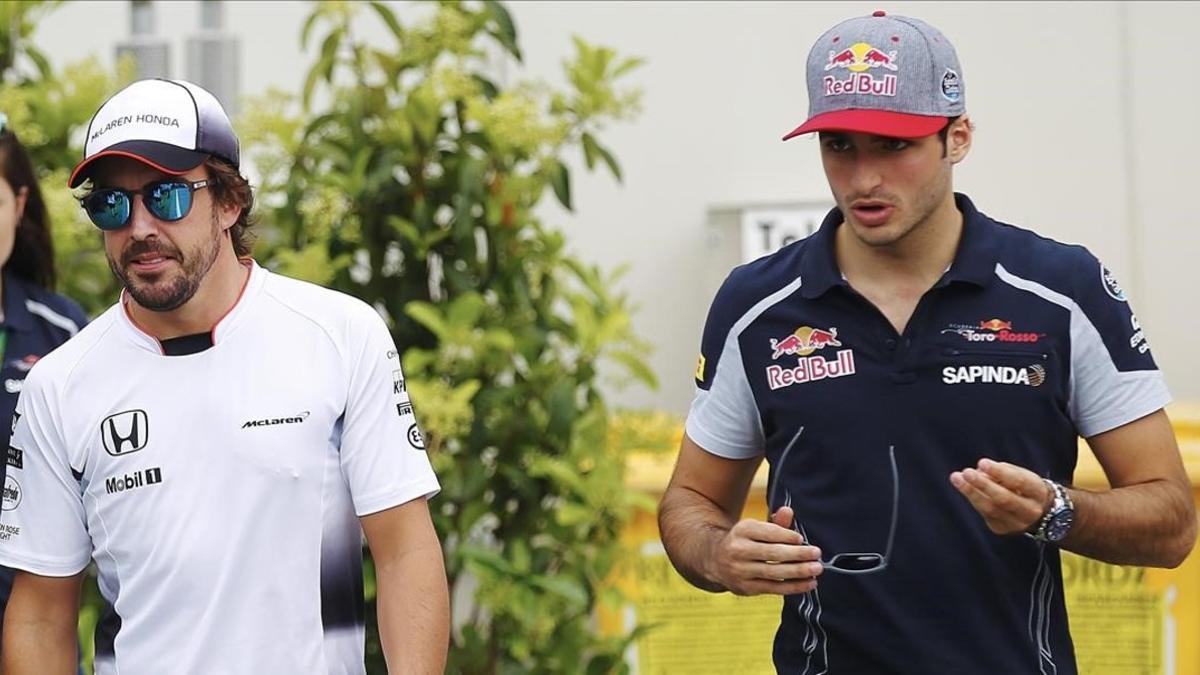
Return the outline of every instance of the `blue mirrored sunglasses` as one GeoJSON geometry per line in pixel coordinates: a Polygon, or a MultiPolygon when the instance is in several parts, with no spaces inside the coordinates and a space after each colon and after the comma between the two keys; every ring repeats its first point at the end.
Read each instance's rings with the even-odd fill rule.
{"type": "Polygon", "coordinates": [[[115,188],[107,188],[95,191],[80,200],[83,208],[92,222],[102,230],[110,231],[121,229],[129,223],[132,213],[132,200],[134,195],[140,195],[148,211],[157,219],[167,222],[174,222],[186,217],[192,205],[194,192],[210,185],[208,180],[192,182],[173,180],[166,180],[148,183],[139,190],[132,191],[115,188]]]}

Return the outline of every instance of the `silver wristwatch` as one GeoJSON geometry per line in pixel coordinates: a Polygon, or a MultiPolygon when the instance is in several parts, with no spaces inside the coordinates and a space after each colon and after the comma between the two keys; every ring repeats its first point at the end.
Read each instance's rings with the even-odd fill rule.
{"type": "Polygon", "coordinates": [[[1066,489],[1061,485],[1048,479],[1042,479],[1052,491],[1054,496],[1050,506],[1042,517],[1026,534],[1035,540],[1056,543],[1064,539],[1070,530],[1074,521],[1074,505],[1066,489]]]}

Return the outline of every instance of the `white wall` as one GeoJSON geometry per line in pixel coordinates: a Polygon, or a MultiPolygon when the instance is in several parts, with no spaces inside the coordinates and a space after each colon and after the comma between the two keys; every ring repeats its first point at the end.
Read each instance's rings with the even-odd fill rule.
{"type": "MultiPolygon", "coordinates": [[[[1200,156],[1200,94],[1195,83],[1193,27],[1200,25],[1200,5],[1194,3],[962,2],[911,3],[523,2],[511,4],[526,58],[524,67],[508,69],[509,77],[561,80],[560,63],[572,51],[571,33],[648,60],[630,79],[645,89],[644,112],[634,123],[612,127],[604,139],[624,165],[625,185],[617,186],[606,174],[575,176],[576,215],[547,205],[546,218],[563,226],[579,255],[607,267],[631,262],[624,286],[640,306],[635,327],[659,347],[651,362],[663,382],[660,391],[629,390],[618,395],[617,405],[657,406],[682,415],[686,409],[704,315],[713,292],[703,237],[707,209],[712,205],[829,200],[815,145],[810,139],[778,140],[806,116],[803,66],[809,46],[823,31],[841,19],[882,9],[923,18],[941,29],[956,45],[964,72],[968,109],[977,126],[974,150],[957,172],[956,183],[988,214],[1065,241],[1085,243],[1108,264],[1125,286],[1177,398],[1200,399],[1200,360],[1191,347],[1200,331],[1200,268],[1192,260],[1200,250],[1200,228],[1188,196],[1197,191],[1194,158],[1200,156]]],[[[308,59],[299,52],[298,33],[308,5],[288,2],[233,2],[226,7],[226,26],[243,40],[243,90],[249,94],[273,85],[298,91],[308,59]]],[[[112,62],[112,44],[129,33],[127,3],[71,3],[41,23],[35,40],[58,65],[90,56],[112,62]]],[[[158,34],[173,36],[175,73],[182,74],[182,38],[197,25],[198,9],[193,2],[158,3],[158,34]]]]}

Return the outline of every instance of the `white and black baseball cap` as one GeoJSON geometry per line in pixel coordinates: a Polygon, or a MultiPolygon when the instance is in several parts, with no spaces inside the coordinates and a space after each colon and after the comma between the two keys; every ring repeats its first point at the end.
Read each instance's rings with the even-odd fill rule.
{"type": "Polygon", "coordinates": [[[135,159],[165,173],[179,175],[199,166],[210,154],[239,167],[239,143],[228,117],[218,100],[208,91],[192,83],[180,80],[146,79],[132,83],[108,99],[94,115],[88,127],[83,159],[74,169],[68,181],[69,187],[75,188],[87,178],[88,168],[96,159],[107,156],[122,156],[135,159]]]}
{"type": "Polygon", "coordinates": [[[943,34],[931,25],[917,19],[876,11],[873,15],[846,20],[823,34],[812,47],[807,60],[807,84],[809,99],[809,119],[785,136],[784,140],[806,133],[824,131],[859,132],[899,138],[918,138],[936,133],[946,126],[948,119],[965,113],[965,91],[960,64],[953,46],[943,34]]]}

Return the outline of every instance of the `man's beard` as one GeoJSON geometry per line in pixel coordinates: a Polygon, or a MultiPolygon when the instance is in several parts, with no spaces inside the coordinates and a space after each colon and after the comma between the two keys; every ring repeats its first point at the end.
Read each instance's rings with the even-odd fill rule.
{"type": "Polygon", "coordinates": [[[122,254],[120,264],[108,257],[109,266],[114,275],[121,280],[125,289],[140,307],[157,312],[167,312],[179,308],[193,297],[218,256],[221,244],[220,230],[214,218],[213,235],[210,246],[199,245],[185,256],[179,250],[156,238],[142,241],[133,241],[122,254]],[[155,253],[172,258],[180,263],[181,273],[165,283],[161,281],[137,283],[135,275],[125,271],[134,258],[147,253],[155,253]]]}

